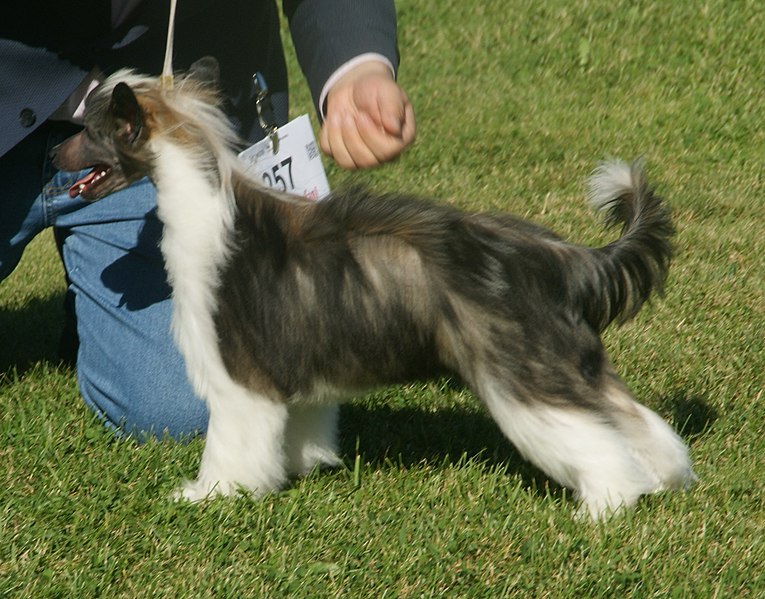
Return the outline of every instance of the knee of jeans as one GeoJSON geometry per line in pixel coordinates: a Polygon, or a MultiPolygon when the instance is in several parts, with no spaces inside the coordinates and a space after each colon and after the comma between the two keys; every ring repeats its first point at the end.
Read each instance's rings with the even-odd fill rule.
{"type": "MultiPolygon", "coordinates": [[[[131,385],[124,385],[118,388],[101,384],[95,384],[92,378],[79,374],[80,391],[86,405],[101,419],[105,426],[115,432],[119,437],[131,438],[141,442],[151,439],[171,438],[177,441],[187,441],[195,437],[206,433],[208,417],[207,406],[184,385],[171,392],[155,392],[150,382],[143,388],[136,388],[131,385]]],[[[159,385],[165,390],[168,385],[159,385]]]]}

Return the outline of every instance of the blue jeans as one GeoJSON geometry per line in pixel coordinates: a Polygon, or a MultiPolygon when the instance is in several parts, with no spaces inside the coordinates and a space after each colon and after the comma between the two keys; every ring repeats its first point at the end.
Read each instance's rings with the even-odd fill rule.
{"type": "Polygon", "coordinates": [[[80,391],[85,402],[106,424],[122,434],[182,437],[205,432],[207,424],[207,410],[203,402],[195,396],[188,382],[182,358],[174,344],[170,332],[171,298],[158,245],[162,227],[157,218],[155,190],[147,179],[94,203],[68,197],[68,189],[82,174],[55,171],[48,158],[50,148],[75,131],[70,124],[46,123],[0,159],[0,281],[12,272],[30,240],[46,227],[54,226],[73,299],[80,344],[77,353],[77,374],[80,391]]]}

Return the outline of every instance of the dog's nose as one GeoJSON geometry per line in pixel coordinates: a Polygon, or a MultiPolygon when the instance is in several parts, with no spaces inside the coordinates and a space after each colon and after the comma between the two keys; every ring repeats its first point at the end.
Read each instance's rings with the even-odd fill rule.
{"type": "MultiPolygon", "coordinates": [[[[61,129],[57,133],[62,141],[51,147],[48,153],[48,157],[52,160],[59,159],[60,161],[65,153],[65,148],[70,145],[73,149],[76,144],[71,143],[79,137],[83,130],[82,126],[70,124],[72,125],[62,125],[61,129]]],[[[69,153],[71,154],[72,150],[70,149],[69,153]]]]}
{"type": "MultiPolygon", "coordinates": [[[[67,147],[71,145],[73,140],[76,136],[76,134],[68,137],[51,148],[48,153],[49,158],[58,169],[67,170],[69,169],[62,169],[61,161],[66,161],[67,147]]],[[[69,153],[71,156],[71,148],[69,153]]]]}
{"type": "Polygon", "coordinates": [[[52,163],[54,167],[60,170],[68,170],[62,163],[65,159],[65,147],[70,138],[57,144],[50,148],[48,152],[48,158],[52,163]]]}
{"type": "Polygon", "coordinates": [[[48,153],[48,157],[56,168],[60,168],[58,164],[60,150],[64,142],[60,142],[62,143],[57,144],[50,149],[48,153]]]}

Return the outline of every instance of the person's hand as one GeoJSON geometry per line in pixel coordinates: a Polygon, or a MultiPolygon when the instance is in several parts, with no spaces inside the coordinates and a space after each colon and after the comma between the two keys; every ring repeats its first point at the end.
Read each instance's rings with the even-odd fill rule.
{"type": "Polygon", "coordinates": [[[413,109],[405,92],[395,81],[388,66],[378,61],[368,61],[360,64],[346,73],[335,83],[327,94],[325,119],[320,134],[321,149],[340,166],[347,169],[372,168],[397,157],[415,139],[415,122],[413,109]]]}

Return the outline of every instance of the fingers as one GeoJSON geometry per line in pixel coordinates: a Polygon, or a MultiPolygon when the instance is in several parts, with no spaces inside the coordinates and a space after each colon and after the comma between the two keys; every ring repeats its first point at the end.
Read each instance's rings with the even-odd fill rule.
{"type": "Polygon", "coordinates": [[[414,139],[414,122],[413,113],[409,106],[409,114],[404,113],[401,117],[396,116],[384,119],[382,125],[375,122],[367,114],[361,114],[357,120],[359,135],[362,141],[375,157],[378,164],[390,161],[399,156],[414,139]]]}
{"type": "Polygon", "coordinates": [[[323,151],[334,159],[338,165],[346,169],[371,168],[398,157],[415,139],[415,121],[413,109],[405,93],[392,81],[390,86],[375,89],[357,90],[357,100],[349,98],[346,103],[336,102],[323,125],[320,136],[320,144],[323,151]]]}
{"type": "Polygon", "coordinates": [[[392,79],[366,81],[356,89],[355,103],[361,111],[366,113],[390,135],[396,137],[401,137],[406,114],[406,108],[411,106],[407,95],[392,79]]]}
{"type": "Polygon", "coordinates": [[[359,126],[351,115],[345,115],[334,118],[328,118],[323,125],[320,136],[320,144],[323,151],[335,160],[339,166],[346,169],[371,168],[377,166],[380,162],[372,150],[363,139],[360,132],[359,126]]]}

